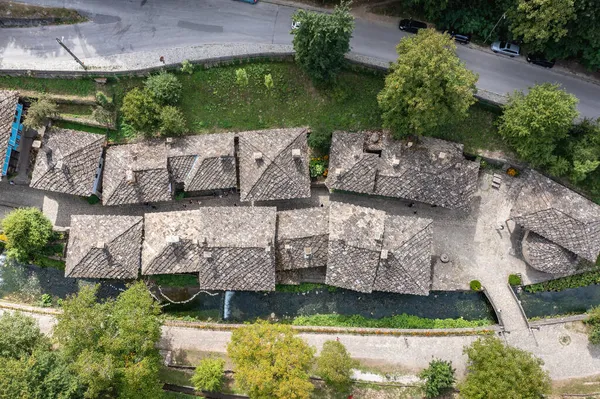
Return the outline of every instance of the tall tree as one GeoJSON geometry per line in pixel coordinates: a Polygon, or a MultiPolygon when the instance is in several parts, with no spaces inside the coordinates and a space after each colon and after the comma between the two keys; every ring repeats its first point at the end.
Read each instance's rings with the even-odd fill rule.
{"type": "Polygon", "coordinates": [[[317,360],[316,374],[324,380],[327,386],[339,392],[346,392],[350,390],[352,382],[352,369],[358,364],[351,357],[344,345],[338,341],[326,341],[323,345],[321,352],[317,360]]]}
{"type": "MultiPolygon", "coordinates": [[[[521,157],[536,167],[563,168],[561,165],[567,161],[556,156],[555,151],[558,142],[567,138],[569,130],[578,114],[576,107],[578,100],[572,95],[563,90],[557,85],[546,83],[532,87],[527,95],[522,92],[516,92],[511,95],[502,115],[499,119],[499,132],[515,149],[521,157]]],[[[560,174],[557,169],[556,174],[560,174]]]]}
{"type": "Polygon", "coordinates": [[[161,386],[158,376],[161,361],[156,345],[160,337],[160,309],[150,295],[143,282],[139,282],[132,285],[115,300],[98,303],[96,296],[97,287],[83,287],[78,295],[70,298],[63,305],[63,313],[57,316],[58,320],[54,335],[66,355],[73,360],[73,369],[86,388],[86,398],[102,398],[106,397],[127,399],[141,397],[161,397],[161,386]]]}
{"type": "Polygon", "coordinates": [[[2,221],[2,228],[7,238],[7,256],[25,262],[30,255],[42,249],[48,242],[52,236],[52,224],[48,218],[37,208],[19,208],[9,213],[2,221]]]}
{"type": "Polygon", "coordinates": [[[542,369],[543,361],[526,351],[505,345],[497,338],[491,337],[478,339],[470,346],[465,348],[464,353],[468,356],[467,377],[459,386],[461,397],[468,399],[495,398],[510,398],[537,399],[550,392],[550,379],[547,372],[542,369]]]}
{"type": "Polygon", "coordinates": [[[293,21],[301,25],[293,30],[293,45],[296,53],[295,58],[298,63],[312,79],[318,82],[331,82],[342,68],[344,61],[344,56],[350,49],[350,41],[354,27],[354,19],[350,12],[350,2],[343,1],[340,5],[335,7],[334,12],[330,14],[301,10],[296,11],[292,17],[293,21]]]}
{"type": "Polygon", "coordinates": [[[574,18],[575,14],[574,0],[519,0],[516,8],[508,12],[511,19],[511,30],[514,35],[522,38],[529,48],[536,50],[542,50],[547,42],[552,41],[557,41],[561,38],[567,35],[568,31],[566,27],[567,23],[574,18]]]}
{"type": "Polygon", "coordinates": [[[420,378],[425,381],[424,387],[423,387],[426,398],[436,398],[453,387],[456,381],[455,372],[450,361],[445,361],[438,359],[433,359],[429,364],[428,368],[422,371],[419,375],[420,378]]]}
{"type": "Polygon", "coordinates": [[[416,36],[402,39],[397,47],[399,58],[391,67],[391,71],[385,79],[385,86],[378,96],[378,101],[383,113],[383,126],[391,129],[397,138],[412,134],[425,135],[436,131],[440,126],[455,123],[467,117],[469,108],[475,101],[474,94],[476,90],[475,86],[478,76],[467,69],[462,61],[456,56],[456,47],[450,36],[429,29],[420,31],[416,36]]]}
{"type": "Polygon", "coordinates": [[[227,349],[228,355],[233,362],[236,375],[236,381],[245,392],[253,399],[308,399],[314,387],[309,380],[309,372],[313,363],[314,350],[298,337],[290,326],[284,325],[272,325],[265,322],[258,323],[239,328],[234,331],[227,349]]]}

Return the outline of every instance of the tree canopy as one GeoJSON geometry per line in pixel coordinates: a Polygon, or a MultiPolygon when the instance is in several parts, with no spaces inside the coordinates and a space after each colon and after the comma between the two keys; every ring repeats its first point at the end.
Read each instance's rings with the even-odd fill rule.
{"type": "Polygon", "coordinates": [[[309,372],[313,363],[314,350],[298,337],[290,326],[269,324],[265,322],[258,323],[238,328],[232,334],[231,340],[227,348],[227,352],[234,365],[237,384],[253,399],[308,399],[314,387],[309,380],[309,372]]]}
{"type": "Polygon", "coordinates": [[[327,385],[336,391],[341,392],[348,392],[351,386],[352,368],[356,366],[356,362],[351,357],[344,345],[338,341],[325,341],[316,363],[316,374],[324,380],[327,385]]]}
{"type": "Polygon", "coordinates": [[[499,132],[513,147],[522,158],[529,162],[535,167],[545,167],[554,168],[556,174],[561,174],[562,166],[566,161],[555,155],[556,146],[562,140],[566,139],[574,121],[578,114],[576,107],[578,100],[572,95],[563,90],[557,85],[546,83],[532,87],[526,95],[522,92],[516,92],[510,96],[509,101],[499,119],[499,132]]]}
{"type": "Polygon", "coordinates": [[[445,361],[438,359],[433,359],[429,364],[428,368],[422,371],[419,375],[420,378],[425,381],[424,388],[424,393],[427,398],[436,398],[442,394],[447,390],[453,388],[456,381],[455,372],[450,361],[445,361]]]}
{"type": "Polygon", "coordinates": [[[224,378],[224,369],[225,361],[219,358],[210,357],[201,360],[198,366],[197,366],[191,379],[196,390],[212,392],[220,392],[223,386],[224,378]]]}
{"type": "Polygon", "coordinates": [[[391,129],[397,138],[412,134],[425,135],[436,131],[440,126],[452,124],[462,120],[467,116],[469,107],[475,102],[474,94],[476,90],[477,75],[467,69],[462,61],[456,56],[456,47],[452,38],[448,35],[439,33],[431,29],[420,30],[416,36],[403,38],[397,46],[398,60],[391,66],[391,70],[385,80],[385,86],[378,96],[378,101],[383,113],[382,117],[384,127],[391,129]]]}
{"type": "Polygon", "coordinates": [[[55,102],[51,100],[47,97],[42,95],[36,100],[32,102],[24,118],[23,125],[28,128],[40,128],[46,123],[49,118],[58,114],[58,107],[55,102]]]}
{"type": "Polygon", "coordinates": [[[301,25],[293,30],[293,45],[296,53],[295,58],[298,63],[312,79],[318,82],[331,82],[342,68],[345,54],[350,50],[350,41],[354,27],[354,19],[350,12],[350,2],[343,1],[340,5],[335,7],[334,12],[330,14],[301,10],[296,11],[291,19],[301,25]]]}
{"type": "Polygon", "coordinates": [[[49,219],[37,208],[19,208],[9,213],[2,221],[2,229],[7,238],[6,249],[7,247],[7,256],[22,261],[26,261],[30,255],[42,249],[48,242],[51,238],[53,233],[53,226],[49,219]]]}
{"type": "Polygon", "coordinates": [[[159,105],[155,102],[151,93],[146,89],[142,90],[138,88],[135,88],[126,93],[123,99],[123,103],[121,107],[121,111],[123,115],[123,119],[136,131],[149,135],[153,135],[158,119],[158,114],[160,109],[159,105]]]}
{"type": "Polygon", "coordinates": [[[550,392],[550,379],[547,372],[542,369],[543,361],[526,351],[505,345],[496,337],[486,337],[475,341],[471,346],[464,348],[464,353],[468,356],[467,375],[464,381],[459,386],[461,397],[468,399],[495,398],[508,398],[539,399],[550,392]]]}
{"type": "Polygon", "coordinates": [[[161,72],[161,73],[148,77],[145,82],[145,87],[159,105],[173,105],[178,102],[182,91],[182,84],[175,75],[165,72],[161,72]]]}

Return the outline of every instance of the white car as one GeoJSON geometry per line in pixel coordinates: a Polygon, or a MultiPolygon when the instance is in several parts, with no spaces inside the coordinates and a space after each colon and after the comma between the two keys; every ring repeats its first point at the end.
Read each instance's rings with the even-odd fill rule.
{"type": "Polygon", "coordinates": [[[300,27],[301,23],[297,21],[293,21],[291,25],[291,30],[296,30],[300,27]]]}
{"type": "Polygon", "coordinates": [[[491,49],[494,53],[498,53],[512,57],[519,56],[520,54],[520,46],[506,42],[497,41],[491,44],[491,49]]]}

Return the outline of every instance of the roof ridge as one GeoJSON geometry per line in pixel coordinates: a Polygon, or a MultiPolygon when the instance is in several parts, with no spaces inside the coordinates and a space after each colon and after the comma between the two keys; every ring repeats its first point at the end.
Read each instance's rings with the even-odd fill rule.
{"type": "MultiPolygon", "coordinates": [[[[60,158],[64,159],[71,156],[76,153],[81,151],[86,148],[96,144],[96,143],[100,141],[104,141],[105,137],[101,135],[97,135],[100,137],[99,138],[87,144],[85,144],[75,148],[71,151],[61,156],[63,157],[60,158]]],[[[95,133],[80,132],[89,135],[96,135],[95,133]]],[[[73,131],[75,130],[70,130],[73,131]]],[[[80,131],[75,131],[78,132],[80,131]]]]}

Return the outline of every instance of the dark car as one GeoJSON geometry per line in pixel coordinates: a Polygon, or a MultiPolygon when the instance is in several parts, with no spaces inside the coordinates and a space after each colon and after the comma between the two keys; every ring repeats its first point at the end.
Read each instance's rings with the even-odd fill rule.
{"type": "Polygon", "coordinates": [[[470,43],[471,38],[471,34],[457,33],[459,32],[454,31],[450,31],[450,35],[456,42],[467,45],[466,44],[470,43]]]}
{"type": "Polygon", "coordinates": [[[425,29],[427,28],[427,24],[423,22],[410,19],[404,19],[399,22],[399,29],[402,30],[413,33],[417,33],[420,29],[425,29]]]}
{"type": "Polygon", "coordinates": [[[542,66],[546,68],[551,68],[555,65],[555,60],[548,60],[543,54],[539,53],[530,53],[532,54],[528,54],[526,59],[530,63],[536,64],[542,66]]]}

